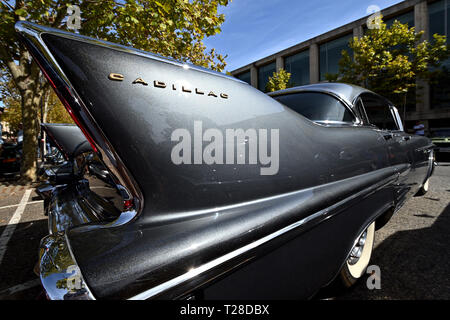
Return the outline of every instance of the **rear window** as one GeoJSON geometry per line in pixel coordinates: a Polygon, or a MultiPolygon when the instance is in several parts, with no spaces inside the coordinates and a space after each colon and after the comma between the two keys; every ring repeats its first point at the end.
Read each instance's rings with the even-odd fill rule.
{"type": "Polygon", "coordinates": [[[374,125],[380,129],[385,130],[399,130],[399,129],[395,121],[388,102],[376,95],[368,93],[361,95],[362,101],[370,124],[374,125]]]}
{"type": "Polygon", "coordinates": [[[352,114],[339,100],[332,96],[324,93],[310,92],[304,92],[302,93],[288,94],[281,96],[273,97],[278,101],[293,110],[312,121],[325,123],[329,122],[348,123],[353,123],[355,119],[352,114]]]}

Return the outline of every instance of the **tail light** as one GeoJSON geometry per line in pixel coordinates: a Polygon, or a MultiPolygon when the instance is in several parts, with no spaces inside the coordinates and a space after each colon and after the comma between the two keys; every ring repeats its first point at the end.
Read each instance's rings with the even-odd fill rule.
{"type": "Polygon", "coordinates": [[[131,199],[129,200],[125,200],[124,203],[124,210],[127,211],[133,208],[133,200],[131,199]]]}

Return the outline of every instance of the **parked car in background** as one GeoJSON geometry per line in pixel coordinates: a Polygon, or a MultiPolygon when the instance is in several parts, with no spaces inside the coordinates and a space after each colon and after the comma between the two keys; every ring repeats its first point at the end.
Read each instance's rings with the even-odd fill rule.
{"type": "Polygon", "coordinates": [[[434,145],[436,145],[436,150],[435,148],[436,156],[437,160],[444,159],[448,161],[450,160],[450,128],[435,128],[431,130],[431,138],[434,145]]]}
{"type": "Polygon", "coordinates": [[[5,142],[2,146],[0,150],[0,176],[9,178],[16,176],[20,174],[20,168],[22,153],[22,146],[14,143],[5,142]]]}
{"type": "MultiPolygon", "coordinates": [[[[370,259],[376,229],[381,228],[404,202],[424,187],[433,171],[433,146],[430,139],[405,133],[397,110],[388,100],[363,88],[342,84],[318,84],[271,93],[271,97],[232,77],[130,48],[21,21],[15,25],[19,35],[83,133],[91,148],[82,152],[65,152],[71,165],[69,180],[49,182],[46,205],[49,218],[49,235],[42,240],[40,252],[40,279],[49,299],[287,299],[310,298],[322,287],[335,280],[349,287],[363,275],[370,259]],[[244,138],[238,145],[233,142],[217,145],[228,149],[230,163],[199,161],[198,149],[183,149],[184,162],[174,162],[174,150],[179,132],[201,138],[200,147],[213,139],[204,138],[213,133],[217,139],[231,130],[244,138]],[[271,132],[269,145],[259,141],[258,148],[277,161],[277,170],[264,174],[269,161],[250,162],[256,133],[271,132]],[[101,171],[89,167],[90,160],[102,162],[101,171]],[[107,182],[101,179],[103,168],[107,171],[107,182]]],[[[60,146],[67,137],[60,129],[54,136],[60,146]]]]}

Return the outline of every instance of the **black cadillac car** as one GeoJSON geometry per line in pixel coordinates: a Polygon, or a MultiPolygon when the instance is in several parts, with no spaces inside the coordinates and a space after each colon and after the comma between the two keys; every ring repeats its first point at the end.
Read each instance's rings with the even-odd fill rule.
{"type": "MultiPolygon", "coordinates": [[[[49,235],[41,241],[39,268],[42,284],[49,299],[285,299],[310,298],[322,287],[338,280],[348,287],[363,275],[370,259],[376,229],[381,228],[408,198],[423,191],[433,170],[433,145],[428,138],[405,133],[397,109],[388,100],[363,88],[345,84],[318,84],[285,90],[266,95],[245,83],[222,74],[130,48],[24,22],[17,22],[16,30],[83,134],[90,147],[80,152],[66,152],[70,168],[70,179],[54,176],[43,192],[49,217],[49,235]],[[98,171],[89,168],[94,158],[98,171]]],[[[55,140],[67,150],[74,150],[63,127],[53,130],[55,140]]]]}

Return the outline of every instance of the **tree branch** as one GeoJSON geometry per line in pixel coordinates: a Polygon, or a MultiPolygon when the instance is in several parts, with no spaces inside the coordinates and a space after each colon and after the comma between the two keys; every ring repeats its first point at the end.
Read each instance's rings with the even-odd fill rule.
{"type": "Polygon", "coordinates": [[[10,72],[14,81],[19,89],[19,90],[23,90],[25,89],[24,84],[20,81],[23,76],[23,70],[18,66],[16,64],[12,58],[4,47],[0,47],[0,58],[2,61],[6,66],[10,72]]]}
{"type": "Polygon", "coordinates": [[[56,15],[54,22],[50,25],[53,27],[59,27],[66,14],[66,11],[63,10],[66,9],[66,6],[61,4],[59,0],[56,4],[56,9],[55,7],[56,15]]]}

